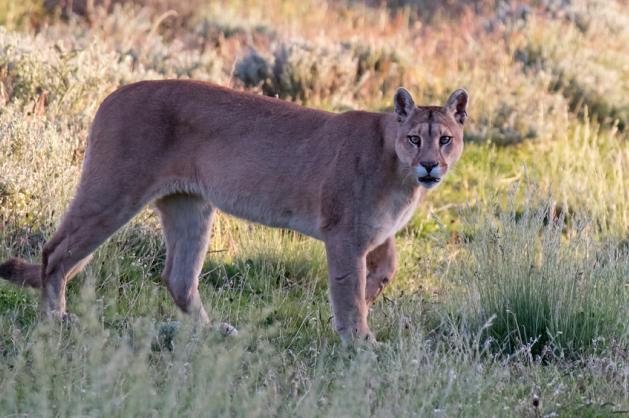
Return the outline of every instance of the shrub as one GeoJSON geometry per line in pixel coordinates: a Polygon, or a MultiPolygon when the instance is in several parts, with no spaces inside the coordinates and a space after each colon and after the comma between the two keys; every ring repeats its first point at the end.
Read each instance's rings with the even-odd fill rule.
{"type": "Polygon", "coordinates": [[[357,62],[347,47],[337,45],[309,44],[302,42],[281,42],[273,46],[272,59],[265,59],[257,51],[253,50],[236,64],[236,70],[235,75],[247,86],[260,85],[265,94],[300,101],[306,103],[316,100],[324,100],[333,96],[340,97],[347,96],[351,91],[356,76],[357,62]]]}
{"type": "Polygon", "coordinates": [[[368,44],[348,42],[339,44],[331,43],[279,42],[273,46],[270,56],[266,56],[253,49],[236,62],[234,75],[247,87],[261,87],[264,94],[305,102],[324,102],[342,99],[349,100],[390,93],[403,82],[406,71],[401,58],[394,50],[386,46],[378,47],[368,44]]]}
{"type": "Polygon", "coordinates": [[[272,58],[261,55],[256,49],[252,49],[236,62],[234,74],[244,85],[244,86],[249,88],[254,87],[258,87],[262,85],[272,85],[272,58]]]}
{"type": "Polygon", "coordinates": [[[348,45],[357,59],[356,82],[357,86],[356,89],[359,93],[361,98],[371,97],[375,96],[380,98],[384,95],[390,94],[398,87],[410,81],[408,75],[408,65],[407,61],[398,50],[399,49],[387,44],[380,45],[367,43],[355,42],[348,45]]]}

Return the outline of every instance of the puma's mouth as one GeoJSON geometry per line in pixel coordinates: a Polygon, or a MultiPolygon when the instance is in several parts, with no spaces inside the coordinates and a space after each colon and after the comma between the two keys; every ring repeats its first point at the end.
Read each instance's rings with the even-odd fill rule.
{"type": "Polygon", "coordinates": [[[429,188],[433,187],[440,182],[441,178],[428,175],[422,177],[418,177],[417,181],[425,187],[429,188]]]}

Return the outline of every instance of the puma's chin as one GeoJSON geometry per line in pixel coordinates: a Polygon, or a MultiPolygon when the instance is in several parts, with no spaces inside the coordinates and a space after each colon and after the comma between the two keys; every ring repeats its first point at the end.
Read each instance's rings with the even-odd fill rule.
{"type": "Polygon", "coordinates": [[[419,184],[424,187],[424,188],[429,189],[436,187],[440,182],[442,178],[440,177],[435,177],[431,176],[427,175],[429,176],[418,177],[417,180],[418,184],[419,184]]]}

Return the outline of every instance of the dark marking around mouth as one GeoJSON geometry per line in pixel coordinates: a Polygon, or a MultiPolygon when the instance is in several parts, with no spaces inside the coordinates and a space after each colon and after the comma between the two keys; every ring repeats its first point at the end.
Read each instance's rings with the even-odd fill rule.
{"type": "Polygon", "coordinates": [[[435,177],[428,175],[422,177],[418,177],[418,180],[423,183],[436,183],[440,182],[441,178],[435,177]]]}

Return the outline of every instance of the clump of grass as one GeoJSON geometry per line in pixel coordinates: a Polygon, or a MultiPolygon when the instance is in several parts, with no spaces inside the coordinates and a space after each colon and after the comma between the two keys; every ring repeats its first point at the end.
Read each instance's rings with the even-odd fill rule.
{"type": "Polygon", "coordinates": [[[487,332],[493,346],[506,353],[513,353],[525,347],[532,356],[547,358],[554,356],[575,358],[595,347],[600,340],[627,344],[625,326],[622,319],[629,316],[627,278],[629,274],[629,254],[626,249],[610,243],[603,243],[594,239],[593,224],[584,217],[574,216],[569,229],[564,214],[558,214],[550,201],[537,206],[530,199],[521,213],[513,205],[507,210],[499,210],[495,218],[481,214],[477,211],[467,215],[466,223],[473,232],[466,240],[462,250],[466,255],[458,259],[450,273],[464,289],[467,299],[462,315],[478,329],[488,323],[487,332]]]}

